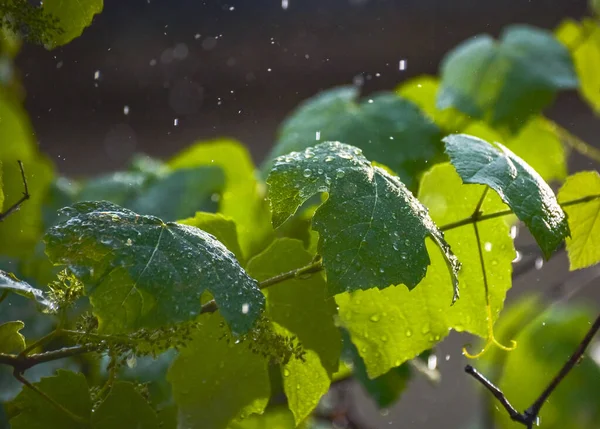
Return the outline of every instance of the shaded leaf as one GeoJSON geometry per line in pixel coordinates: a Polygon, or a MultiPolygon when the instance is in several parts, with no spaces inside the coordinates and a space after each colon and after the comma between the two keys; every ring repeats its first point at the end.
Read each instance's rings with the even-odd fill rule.
{"type": "Polygon", "coordinates": [[[548,31],[525,25],[514,25],[506,27],[497,43],[488,35],[480,35],[464,42],[448,53],[442,62],[441,69],[442,85],[436,102],[440,109],[453,107],[470,116],[480,119],[484,119],[494,127],[506,127],[512,132],[517,131],[529,117],[538,113],[552,102],[557,91],[576,88],[578,84],[577,77],[568,51],[548,31]]]}
{"type": "Polygon", "coordinates": [[[155,411],[150,406],[146,400],[134,388],[133,384],[126,382],[117,382],[111,387],[110,392],[106,398],[94,412],[92,418],[92,429],[158,429],[159,425],[155,411]]]}
{"type": "Polygon", "coordinates": [[[201,329],[193,333],[191,340],[182,350],[169,370],[167,377],[172,386],[174,399],[179,408],[179,425],[188,429],[225,428],[234,419],[246,417],[253,413],[263,413],[271,393],[266,360],[262,356],[252,353],[245,343],[231,344],[222,338],[224,334],[222,326],[223,318],[217,313],[203,315],[199,320],[202,324],[201,329]]]}
{"type": "Polygon", "coordinates": [[[253,280],[242,269],[232,253],[212,236],[194,227],[165,222],[153,216],[142,216],[108,202],[86,202],[62,210],[70,219],[51,228],[45,236],[48,256],[56,264],[69,266],[86,284],[86,290],[103,330],[112,332],[145,327],[155,327],[191,319],[200,313],[200,297],[206,289],[211,292],[219,306],[220,311],[236,333],[246,332],[252,325],[263,308],[264,297],[253,280]]]}
{"type": "Polygon", "coordinates": [[[25,387],[15,399],[11,405],[12,410],[10,422],[12,429],[88,429],[92,406],[88,387],[85,377],[81,374],[59,369],[55,376],[42,378],[40,382],[34,384],[37,388],[83,421],[79,422],[73,419],[66,413],[58,409],[38,393],[25,387]]]}
{"type": "MultiPolygon", "coordinates": [[[[450,329],[467,332],[486,338],[488,334],[488,315],[486,309],[486,292],[483,280],[483,273],[477,250],[477,240],[472,224],[445,231],[445,237],[462,264],[459,274],[461,297],[454,305],[450,307],[451,291],[443,285],[451,281],[444,259],[431,240],[426,244],[432,261],[426,276],[416,289],[409,291],[403,286],[390,287],[384,290],[359,291],[335,296],[339,307],[340,322],[349,332],[371,378],[378,377],[429,349],[448,335],[450,329]]],[[[448,225],[471,216],[484,192],[484,186],[463,185],[461,179],[450,164],[441,164],[434,167],[424,175],[420,185],[419,198],[428,208],[433,219],[438,225],[448,225]]],[[[492,323],[496,320],[504,302],[506,292],[511,286],[512,261],[515,255],[514,247],[509,234],[509,227],[501,217],[480,222],[478,226],[483,249],[490,249],[483,252],[491,309],[492,323]]],[[[488,193],[482,206],[483,214],[503,211],[506,207],[495,193],[488,193]]]]}
{"type": "Polygon", "coordinates": [[[600,176],[596,170],[577,173],[568,177],[558,193],[559,202],[564,203],[595,195],[599,197],[590,201],[563,207],[567,214],[571,237],[566,239],[566,247],[571,270],[585,268],[600,262],[600,176]]]}
{"type": "Polygon", "coordinates": [[[23,322],[19,321],[13,321],[0,324],[0,353],[17,354],[26,348],[25,338],[18,332],[25,327],[23,322]]]}
{"type": "Polygon", "coordinates": [[[5,291],[9,291],[36,301],[40,306],[50,308],[52,305],[46,298],[43,291],[32,287],[27,283],[18,279],[12,274],[0,270],[0,294],[5,291]]]}
{"type": "Polygon", "coordinates": [[[473,184],[484,184],[489,186],[497,192],[506,204],[508,204],[518,218],[525,223],[541,248],[547,259],[569,234],[569,229],[566,216],[556,200],[553,192],[546,182],[525,162],[500,143],[491,144],[481,139],[462,134],[445,137],[446,149],[452,163],[461,177],[464,183],[473,184]]]}
{"type": "Polygon", "coordinates": [[[75,38],[80,36],[85,28],[91,25],[94,16],[102,11],[103,7],[103,0],[47,0],[43,2],[43,10],[59,20],[58,25],[63,31],[59,34],[51,34],[47,35],[50,39],[46,46],[50,49],[64,45],[68,43],[75,38]]]}
{"type": "Polygon", "coordinates": [[[397,173],[404,183],[411,188],[415,184],[417,176],[433,163],[445,159],[441,142],[441,131],[420,110],[415,104],[392,93],[380,93],[366,100],[358,101],[358,89],[354,87],[340,87],[323,92],[303,103],[284,123],[279,132],[279,139],[268,158],[269,160],[293,151],[300,151],[324,141],[340,141],[361,148],[369,159],[384,163],[397,173]]]}
{"type": "Polygon", "coordinates": [[[197,212],[195,216],[177,222],[182,224],[192,226],[200,229],[214,236],[234,254],[240,263],[243,263],[244,259],[238,241],[236,224],[233,220],[220,214],[207,213],[203,212],[197,212]]]}
{"type": "MultiPolygon", "coordinates": [[[[265,290],[267,297],[267,316],[275,323],[275,331],[287,336],[296,336],[305,351],[304,362],[293,357],[281,368],[284,389],[290,409],[294,415],[297,424],[303,421],[314,409],[323,395],[328,391],[333,373],[338,370],[341,345],[340,333],[334,322],[334,318],[337,313],[335,301],[327,296],[325,280],[319,272],[306,279],[294,279],[272,286],[265,290]]],[[[248,273],[260,281],[273,277],[283,272],[290,271],[309,264],[314,257],[305,250],[301,241],[283,238],[274,242],[263,252],[251,260],[248,265],[248,273]]]]}
{"type": "Polygon", "coordinates": [[[328,291],[331,295],[357,289],[384,288],[394,284],[404,283],[410,290],[424,278],[430,260],[424,240],[429,235],[440,248],[448,264],[456,297],[458,292],[456,276],[459,264],[425,209],[398,178],[390,175],[380,168],[373,167],[358,148],[335,142],[327,142],[301,152],[296,152],[277,158],[267,181],[270,188],[269,195],[273,213],[273,223],[275,227],[279,226],[295,212],[302,203],[317,193],[329,191],[329,199],[317,209],[313,218],[313,227],[320,235],[318,248],[327,272],[328,291]]]}

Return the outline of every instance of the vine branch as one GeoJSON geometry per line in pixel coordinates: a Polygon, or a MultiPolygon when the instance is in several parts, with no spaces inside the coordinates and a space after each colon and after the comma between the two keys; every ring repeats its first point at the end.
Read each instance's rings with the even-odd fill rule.
{"type": "Polygon", "coordinates": [[[4,213],[0,213],[0,222],[4,221],[9,215],[19,210],[21,206],[24,202],[30,198],[30,196],[27,182],[26,177],[24,170],[23,164],[20,160],[16,162],[18,162],[24,187],[23,196],[15,203],[7,209],[4,213]]]}
{"type": "Polygon", "coordinates": [[[600,328],[600,316],[599,314],[594,322],[575,351],[552,380],[546,388],[533,403],[531,406],[522,413],[519,413],[510,403],[501,390],[469,364],[465,368],[465,372],[472,376],[486,388],[500,403],[506,410],[512,420],[521,423],[529,429],[532,429],[534,424],[538,421],[539,414],[543,405],[562,381],[577,364],[582,359],[583,355],[593,338],[600,328]]]}

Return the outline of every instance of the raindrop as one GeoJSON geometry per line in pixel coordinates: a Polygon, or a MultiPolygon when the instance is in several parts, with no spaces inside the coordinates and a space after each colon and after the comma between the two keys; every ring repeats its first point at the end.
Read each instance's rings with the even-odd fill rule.
{"type": "Polygon", "coordinates": [[[96,70],[94,74],[94,80],[99,80],[100,78],[100,76],[101,74],[99,70],[96,70]]]}
{"type": "Polygon", "coordinates": [[[345,172],[342,168],[336,170],[336,178],[340,179],[344,177],[345,176],[345,172]]]}
{"type": "Polygon", "coordinates": [[[370,317],[370,321],[374,322],[378,322],[380,319],[380,315],[378,314],[374,314],[370,317]]]}
{"type": "Polygon", "coordinates": [[[128,246],[132,246],[132,241],[129,237],[126,242],[127,247],[128,246]]]}
{"type": "Polygon", "coordinates": [[[149,65],[153,67],[154,66],[157,64],[157,60],[155,59],[151,59],[149,63],[149,65]]]}
{"type": "Polygon", "coordinates": [[[435,370],[437,367],[437,356],[434,354],[433,354],[428,357],[427,368],[432,371],[435,370]]]}
{"type": "Polygon", "coordinates": [[[445,357],[445,361],[449,361],[451,357],[448,353],[445,357]]]}
{"type": "Polygon", "coordinates": [[[521,261],[522,257],[521,253],[518,251],[516,251],[516,253],[515,257],[512,261],[512,263],[519,263],[517,262],[521,261]]]}
{"type": "Polygon", "coordinates": [[[244,314],[248,314],[249,310],[249,305],[248,303],[244,303],[242,306],[242,313],[244,314]]]}
{"type": "Polygon", "coordinates": [[[316,141],[320,141],[321,136],[321,132],[320,131],[316,131],[316,141]]]}
{"type": "Polygon", "coordinates": [[[430,326],[427,324],[425,324],[422,329],[422,331],[421,331],[423,335],[425,335],[429,333],[430,331],[430,326]]]}
{"type": "Polygon", "coordinates": [[[485,251],[490,252],[492,249],[492,243],[490,242],[486,242],[484,245],[484,247],[485,251]]]}
{"type": "Polygon", "coordinates": [[[536,270],[540,270],[543,267],[544,263],[543,259],[544,258],[538,257],[535,262],[535,266],[536,270]]]}
{"type": "Polygon", "coordinates": [[[130,111],[130,109],[128,105],[126,105],[123,107],[123,111],[124,115],[128,115],[130,111]]]}
{"type": "Polygon", "coordinates": [[[290,372],[286,367],[284,370],[283,376],[284,375],[285,377],[289,377],[291,373],[290,372]]]}
{"type": "Polygon", "coordinates": [[[137,363],[137,359],[135,355],[136,354],[132,354],[127,357],[126,362],[127,366],[132,369],[136,367],[137,363]]]}
{"type": "Polygon", "coordinates": [[[363,86],[364,82],[364,78],[362,74],[357,74],[353,79],[353,84],[358,87],[363,86]]]}
{"type": "Polygon", "coordinates": [[[380,410],[380,414],[383,418],[384,417],[388,415],[389,415],[389,409],[385,408],[383,408],[380,410]]]}
{"type": "Polygon", "coordinates": [[[312,175],[312,171],[308,168],[303,171],[303,177],[308,178],[312,175]]]}
{"type": "Polygon", "coordinates": [[[328,155],[327,157],[326,155],[325,162],[330,162],[334,160],[334,157],[330,155],[328,155]]]}
{"type": "Polygon", "coordinates": [[[399,70],[402,71],[406,70],[407,66],[407,61],[404,59],[403,59],[399,61],[399,70]]]}
{"type": "Polygon", "coordinates": [[[178,126],[178,118],[174,118],[173,124],[174,126],[178,126]]]}
{"type": "Polygon", "coordinates": [[[384,268],[380,268],[379,271],[382,275],[385,271],[384,268]]]}
{"type": "Polygon", "coordinates": [[[282,0],[281,5],[281,6],[283,10],[287,10],[289,6],[289,0],[282,0]]]}
{"type": "Polygon", "coordinates": [[[510,237],[514,240],[518,235],[518,227],[516,225],[512,225],[510,231],[510,237]]]}
{"type": "Polygon", "coordinates": [[[405,334],[407,337],[411,337],[412,335],[412,331],[409,329],[408,328],[405,332],[405,334]]]}

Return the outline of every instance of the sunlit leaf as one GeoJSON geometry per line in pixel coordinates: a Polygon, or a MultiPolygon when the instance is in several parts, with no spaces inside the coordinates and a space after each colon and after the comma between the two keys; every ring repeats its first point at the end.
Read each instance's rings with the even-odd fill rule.
{"type": "Polygon", "coordinates": [[[25,387],[11,405],[11,417],[10,422],[12,429],[89,429],[89,422],[92,406],[88,386],[84,375],[64,370],[58,370],[55,376],[42,378],[40,382],[34,384],[37,388],[82,421],[77,421],[64,411],[60,410],[38,393],[25,387]]]}
{"type": "Polygon", "coordinates": [[[200,330],[192,334],[191,342],[181,352],[169,370],[167,377],[172,386],[174,399],[179,409],[178,419],[180,427],[191,429],[215,429],[226,428],[232,420],[246,417],[253,413],[263,413],[270,396],[270,385],[266,359],[250,351],[247,344],[242,343],[238,344],[230,343],[223,339],[223,318],[217,313],[202,316],[199,320],[202,324],[200,330]]]}
{"type": "Polygon", "coordinates": [[[47,308],[52,306],[44,295],[44,292],[31,286],[27,283],[18,279],[13,275],[0,270],[0,295],[5,291],[11,292],[26,297],[35,301],[41,306],[47,308]]]}
{"type": "Polygon", "coordinates": [[[294,429],[299,428],[308,429],[309,427],[304,425],[296,426],[292,413],[285,407],[278,407],[273,409],[268,409],[263,415],[252,415],[245,419],[232,422],[228,427],[228,429],[294,429]]]}
{"type": "MultiPolygon", "coordinates": [[[[335,301],[327,296],[325,280],[319,272],[306,279],[293,279],[271,287],[265,290],[267,297],[267,316],[276,324],[275,331],[287,336],[296,336],[306,353],[303,361],[293,358],[286,364],[282,365],[282,379],[289,406],[294,415],[296,423],[300,423],[313,411],[321,397],[329,390],[332,375],[338,368],[341,345],[340,333],[334,322],[334,318],[337,313],[335,301]]],[[[248,265],[248,273],[261,282],[282,272],[290,271],[309,264],[313,256],[305,250],[301,241],[284,238],[276,241],[263,252],[251,260],[248,265]]]]}
{"type": "Polygon", "coordinates": [[[382,93],[358,102],[358,89],[354,87],[342,87],[325,91],[306,101],[284,122],[279,132],[279,139],[268,158],[267,168],[271,166],[270,161],[274,158],[293,151],[300,151],[324,141],[340,141],[361,148],[370,160],[382,162],[394,170],[408,187],[412,187],[416,182],[416,177],[433,163],[445,159],[440,141],[441,131],[420,110],[414,103],[390,93],[382,93]]]}
{"type": "Polygon", "coordinates": [[[13,321],[0,324],[0,353],[19,353],[26,348],[25,339],[19,331],[25,326],[23,322],[19,321],[13,321]]]}
{"type": "Polygon", "coordinates": [[[572,237],[566,238],[566,247],[571,270],[585,268],[600,262],[600,176],[597,171],[587,171],[578,173],[568,177],[558,194],[559,201],[563,203],[594,195],[598,198],[585,202],[563,207],[568,216],[568,221],[572,237]]]}
{"type": "Polygon", "coordinates": [[[110,392],[106,398],[94,412],[92,418],[92,429],[159,429],[157,417],[155,412],[148,403],[135,389],[132,383],[125,382],[117,382],[111,387],[110,392]]]}
{"type": "Polygon", "coordinates": [[[45,0],[43,3],[43,10],[59,20],[58,25],[63,31],[59,34],[52,34],[47,46],[50,49],[66,44],[75,38],[80,36],[85,28],[91,25],[94,16],[102,11],[103,7],[103,0],[45,0]]]}
{"type": "Polygon", "coordinates": [[[487,35],[480,35],[464,42],[447,54],[442,63],[441,70],[442,85],[436,102],[440,109],[452,107],[478,119],[484,119],[494,127],[506,127],[513,132],[517,131],[529,117],[538,113],[552,102],[557,91],[576,88],[579,83],[568,51],[548,31],[525,25],[513,25],[505,28],[498,42],[487,35]]]}
{"type": "Polygon", "coordinates": [[[230,251],[212,236],[194,227],[166,222],[152,216],[142,216],[108,202],[86,202],[62,210],[69,219],[51,228],[45,238],[48,254],[54,263],[68,266],[86,283],[86,290],[103,330],[112,332],[143,327],[154,327],[191,319],[200,313],[200,297],[205,290],[210,291],[218,304],[221,313],[236,333],[246,332],[253,324],[263,307],[264,298],[255,281],[246,274],[230,251]]]}
{"type": "Polygon", "coordinates": [[[446,149],[454,166],[464,182],[470,184],[485,184],[495,190],[510,207],[518,218],[526,224],[546,257],[547,259],[553,252],[570,233],[565,214],[559,205],[552,190],[538,173],[506,147],[499,143],[491,144],[481,139],[461,134],[445,137],[446,149]]]}
{"type": "Polygon", "coordinates": [[[459,264],[426,210],[398,178],[390,175],[380,168],[373,167],[358,148],[335,142],[327,142],[301,152],[296,152],[277,158],[267,181],[273,214],[273,223],[276,228],[292,215],[307,199],[320,192],[329,192],[329,199],[317,209],[313,218],[313,228],[320,234],[319,247],[327,273],[328,290],[331,295],[356,289],[385,288],[394,284],[404,283],[411,290],[424,278],[430,259],[425,244],[425,237],[430,236],[442,251],[448,264],[456,298],[457,290],[456,274],[459,264]]]}
{"type": "MultiPolygon", "coordinates": [[[[450,329],[468,332],[486,338],[488,334],[488,315],[486,309],[486,294],[481,263],[477,249],[477,240],[472,224],[445,231],[445,237],[462,264],[459,274],[461,297],[453,306],[449,305],[452,294],[450,289],[442,286],[451,282],[444,259],[432,241],[428,241],[427,246],[432,261],[426,276],[416,289],[409,291],[403,286],[390,287],[384,290],[359,291],[336,296],[341,323],[350,332],[352,340],[365,363],[370,377],[378,377],[429,349],[448,335],[450,329]]],[[[439,225],[448,225],[471,216],[484,192],[484,186],[463,185],[461,179],[450,164],[435,165],[424,177],[420,185],[419,199],[429,209],[432,219],[439,225]]],[[[489,301],[491,308],[492,323],[496,320],[504,302],[506,292],[511,286],[512,261],[515,253],[508,225],[500,218],[486,220],[478,225],[489,291],[489,301]]],[[[495,193],[488,193],[482,207],[483,213],[494,213],[507,208],[495,193]]]]}
{"type": "Polygon", "coordinates": [[[195,227],[200,229],[214,236],[232,252],[242,264],[244,260],[238,241],[236,224],[233,220],[220,214],[202,212],[198,212],[192,217],[178,221],[178,223],[195,227]]]}

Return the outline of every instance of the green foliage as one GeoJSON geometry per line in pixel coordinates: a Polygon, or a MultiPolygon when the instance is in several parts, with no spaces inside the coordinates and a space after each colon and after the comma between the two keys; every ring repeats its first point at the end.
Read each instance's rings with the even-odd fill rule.
{"type": "Polygon", "coordinates": [[[117,382],[112,387],[109,394],[106,398],[95,411],[91,420],[91,427],[94,429],[129,429],[133,428],[142,429],[159,429],[159,423],[155,412],[148,403],[146,399],[136,390],[133,384],[125,382],[117,382]]]}
{"type": "Polygon", "coordinates": [[[557,91],[576,88],[579,82],[567,50],[547,31],[524,25],[514,25],[506,28],[497,42],[487,35],[480,35],[463,43],[446,55],[441,66],[442,85],[437,97],[438,108],[453,107],[470,116],[485,120],[494,127],[506,128],[513,132],[517,131],[529,117],[540,112],[552,102],[557,91]]]}
{"type": "Polygon", "coordinates": [[[53,38],[62,36],[65,33],[59,22],[58,18],[48,13],[44,8],[32,5],[28,0],[4,0],[0,6],[0,30],[8,31],[12,33],[17,34],[34,43],[39,44],[43,44],[48,42],[53,38]]]}
{"type": "Polygon", "coordinates": [[[492,144],[480,139],[465,135],[452,135],[445,138],[446,150],[452,162],[464,183],[487,185],[494,189],[503,200],[528,227],[547,259],[569,234],[569,228],[565,214],[559,205],[551,189],[538,173],[521,159],[500,143],[492,144]]]}
{"type": "Polygon", "coordinates": [[[0,353],[19,353],[26,347],[25,338],[18,332],[25,326],[23,322],[19,321],[15,321],[13,322],[7,322],[0,325],[0,353]]]}
{"type": "Polygon", "coordinates": [[[329,141],[339,141],[361,148],[369,159],[384,163],[394,170],[409,188],[414,187],[415,177],[433,163],[444,159],[442,146],[440,142],[441,132],[438,127],[431,123],[413,103],[388,93],[383,93],[357,103],[358,91],[355,87],[342,87],[327,91],[304,103],[283,125],[279,133],[279,139],[268,159],[272,159],[293,151],[301,151],[320,142],[329,141]]]}
{"type": "Polygon", "coordinates": [[[49,300],[45,297],[44,292],[31,286],[27,283],[18,279],[13,275],[0,270],[0,294],[11,292],[31,299],[35,301],[43,308],[48,309],[52,309],[53,306],[49,300]]]}
{"type": "Polygon", "coordinates": [[[270,189],[269,196],[273,213],[273,223],[276,228],[293,214],[301,204],[317,193],[329,191],[329,198],[315,213],[312,226],[320,235],[319,248],[328,276],[328,288],[331,294],[359,289],[384,288],[393,284],[403,283],[412,290],[424,276],[430,261],[424,242],[427,236],[431,237],[443,252],[450,271],[454,290],[453,302],[458,296],[456,274],[460,266],[440,232],[429,217],[425,209],[400,180],[377,167],[373,167],[358,148],[343,144],[330,142],[277,158],[267,181],[270,189]],[[398,265],[398,259],[389,255],[398,255],[402,262],[398,265]]]}
{"type": "MultiPolygon", "coordinates": [[[[597,240],[600,236],[600,199],[594,199],[583,203],[565,207],[571,232],[571,236],[567,238],[566,244],[571,270],[585,268],[600,262],[600,244],[597,240]]],[[[564,202],[573,201],[591,195],[600,195],[600,175],[595,171],[588,171],[569,176],[560,190],[558,195],[559,201],[564,202]]]]}
{"type": "Polygon", "coordinates": [[[235,332],[244,333],[250,328],[263,307],[264,299],[254,280],[247,276],[230,251],[212,236],[196,228],[163,221],[153,216],[142,216],[111,203],[103,202],[87,202],[63,209],[62,213],[70,218],[51,228],[45,238],[49,257],[56,264],[66,265],[88,285],[87,292],[103,331],[116,332],[142,327],[157,327],[166,324],[189,320],[201,312],[200,298],[205,289],[212,293],[220,307],[221,312],[235,332]]]}
{"type": "Polygon", "coordinates": [[[44,42],[47,47],[51,49],[64,45],[81,35],[84,29],[90,25],[95,15],[101,12],[103,8],[103,0],[45,0],[43,3],[43,11],[59,21],[57,23],[62,31],[49,34],[46,33],[44,42]]]}

